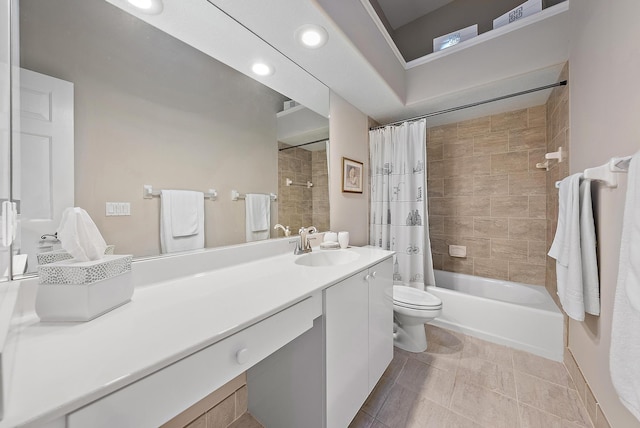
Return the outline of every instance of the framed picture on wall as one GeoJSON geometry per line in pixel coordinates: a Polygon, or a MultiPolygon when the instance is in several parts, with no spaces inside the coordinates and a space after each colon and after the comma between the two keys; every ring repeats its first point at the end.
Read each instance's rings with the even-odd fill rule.
{"type": "Polygon", "coordinates": [[[363,193],[363,163],[343,157],[342,192],[351,193],[363,193]]]}

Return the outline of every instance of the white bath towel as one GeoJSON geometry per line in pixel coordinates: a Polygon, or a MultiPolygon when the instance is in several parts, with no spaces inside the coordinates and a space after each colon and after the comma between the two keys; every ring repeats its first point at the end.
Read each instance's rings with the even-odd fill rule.
{"type": "Polygon", "coordinates": [[[581,184],[582,174],[574,174],[561,181],[559,193],[559,210],[558,225],[554,241],[548,254],[556,260],[557,285],[560,301],[567,315],[576,320],[583,321],[586,311],[595,315],[599,315],[599,290],[596,251],[595,247],[596,243],[589,182],[581,184]]]}
{"type": "Polygon", "coordinates": [[[270,235],[270,195],[262,194],[247,194],[245,199],[246,213],[246,241],[249,242],[268,239],[270,235]]]}
{"type": "Polygon", "coordinates": [[[613,384],[621,401],[639,421],[640,418],[640,262],[640,151],[633,156],[630,163],[623,224],[617,285],[613,311],[612,332],[610,356],[610,368],[613,384]]]}
{"type": "Polygon", "coordinates": [[[161,190],[160,240],[162,253],[170,253],[204,248],[204,194],[200,192],[173,190],[161,190]]]}
{"type": "Polygon", "coordinates": [[[582,180],[580,187],[580,238],[581,256],[583,297],[584,305],[584,311],[593,315],[600,315],[600,304],[599,275],[597,261],[597,254],[596,250],[597,244],[591,194],[591,180],[582,180]]]}

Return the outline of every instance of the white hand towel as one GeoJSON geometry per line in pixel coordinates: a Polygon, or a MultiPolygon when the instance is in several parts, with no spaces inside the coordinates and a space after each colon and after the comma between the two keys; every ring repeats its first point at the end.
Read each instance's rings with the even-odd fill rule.
{"type": "Polygon", "coordinates": [[[161,190],[161,199],[160,232],[161,250],[163,254],[204,248],[204,194],[199,192],[168,190],[161,190]]]}
{"type": "Polygon", "coordinates": [[[593,315],[600,315],[599,275],[598,271],[596,247],[597,245],[592,201],[591,196],[591,180],[583,180],[580,186],[580,236],[582,280],[584,311],[593,315]]]}
{"type": "Polygon", "coordinates": [[[584,306],[582,268],[582,254],[580,244],[580,184],[581,174],[575,174],[562,180],[560,184],[559,195],[559,210],[558,225],[553,243],[548,254],[552,258],[556,259],[557,285],[559,299],[567,315],[576,320],[584,321],[584,306]]]}
{"type": "Polygon", "coordinates": [[[270,235],[270,195],[260,194],[247,194],[245,199],[246,215],[246,240],[249,242],[268,239],[270,235]]]}
{"type": "Polygon", "coordinates": [[[168,191],[168,194],[163,194],[164,202],[169,203],[171,212],[171,232],[173,237],[184,237],[193,235],[199,233],[199,203],[204,197],[203,193],[192,191],[183,191],[177,190],[175,191],[168,191]]]}
{"type": "Polygon", "coordinates": [[[610,352],[610,368],[613,384],[621,401],[639,421],[640,418],[640,268],[640,151],[633,156],[629,167],[627,192],[626,197],[621,243],[618,276],[613,312],[611,347],[610,352]]]}

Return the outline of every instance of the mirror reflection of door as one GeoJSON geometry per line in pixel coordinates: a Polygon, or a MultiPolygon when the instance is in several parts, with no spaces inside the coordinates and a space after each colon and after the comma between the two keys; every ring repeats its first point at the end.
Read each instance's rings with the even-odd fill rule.
{"type": "Polygon", "coordinates": [[[14,250],[20,254],[26,254],[28,259],[26,267],[14,265],[14,274],[37,271],[37,253],[59,249],[59,244],[55,238],[44,236],[54,234],[60,222],[62,211],[66,208],[74,205],[74,111],[73,84],[62,80],[21,68],[20,77],[20,120],[18,137],[14,143],[14,170],[13,189],[14,199],[19,200],[19,234],[14,245],[14,250]]]}

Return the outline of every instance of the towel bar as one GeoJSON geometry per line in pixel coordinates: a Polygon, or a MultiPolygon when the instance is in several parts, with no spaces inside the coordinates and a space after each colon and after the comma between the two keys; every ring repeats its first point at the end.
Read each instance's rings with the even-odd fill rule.
{"type": "MultiPolygon", "coordinates": [[[[585,169],[583,173],[583,178],[586,179],[598,181],[610,188],[617,188],[618,184],[617,173],[624,173],[628,172],[629,164],[631,160],[631,156],[627,156],[623,157],[613,157],[606,163],[600,166],[585,169]]],[[[557,181],[554,186],[559,189],[560,181],[557,181]]]]}
{"type": "MultiPolygon", "coordinates": [[[[246,194],[242,194],[240,193],[236,190],[232,190],[231,193],[231,197],[232,201],[242,200],[246,199],[246,194]]],[[[273,193],[268,194],[270,195],[271,201],[277,201],[277,195],[273,193]]]]}
{"type": "MultiPolygon", "coordinates": [[[[154,197],[159,197],[161,194],[161,190],[154,191],[152,185],[143,185],[143,199],[150,199],[154,197]]],[[[204,193],[204,198],[213,201],[217,200],[217,191],[214,189],[208,189],[208,191],[204,193]]]]}
{"type": "Polygon", "coordinates": [[[313,187],[313,183],[309,181],[308,181],[305,183],[297,183],[292,180],[288,178],[286,178],[286,186],[298,186],[310,188],[313,187]]]}

